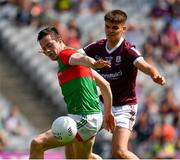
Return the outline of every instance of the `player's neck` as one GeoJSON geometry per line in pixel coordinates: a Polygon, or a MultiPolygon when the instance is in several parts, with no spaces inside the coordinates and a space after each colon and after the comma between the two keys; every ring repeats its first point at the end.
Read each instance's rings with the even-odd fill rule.
{"type": "Polygon", "coordinates": [[[108,41],[107,44],[108,49],[110,50],[115,47],[118,43],[118,42],[119,41],[115,42],[110,41],[112,42],[108,41]]]}

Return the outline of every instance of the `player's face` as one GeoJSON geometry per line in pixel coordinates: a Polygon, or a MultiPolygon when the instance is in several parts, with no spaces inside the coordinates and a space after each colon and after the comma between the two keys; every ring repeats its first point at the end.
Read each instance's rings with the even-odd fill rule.
{"type": "Polygon", "coordinates": [[[120,39],[124,33],[126,29],[125,25],[121,23],[114,23],[106,21],[105,22],[105,32],[107,40],[110,42],[118,43],[120,39]]]}
{"type": "Polygon", "coordinates": [[[58,54],[60,50],[59,51],[61,41],[53,39],[50,35],[47,35],[40,40],[40,45],[44,54],[50,58],[52,60],[56,60],[58,56],[58,54]]]}

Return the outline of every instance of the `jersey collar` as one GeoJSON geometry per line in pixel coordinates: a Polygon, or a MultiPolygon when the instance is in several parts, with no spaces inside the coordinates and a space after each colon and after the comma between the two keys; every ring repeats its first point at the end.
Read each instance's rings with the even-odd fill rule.
{"type": "Polygon", "coordinates": [[[124,39],[122,36],[116,46],[111,49],[108,49],[108,42],[106,40],[106,46],[105,47],[107,52],[110,54],[116,50],[122,43],[124,39]]]}

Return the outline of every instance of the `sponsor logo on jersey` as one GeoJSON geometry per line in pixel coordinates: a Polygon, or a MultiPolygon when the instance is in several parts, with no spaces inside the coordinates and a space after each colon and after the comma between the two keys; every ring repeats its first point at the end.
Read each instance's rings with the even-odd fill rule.
{"type": "Polygon", "coordinates": [[[105,79],[112,80],[118,79],[121,75],[122,77],[122,71],[118,71],[120,72],[117,72],[109,74],[101,74],[105,79]]]}
{"type": "Polygon", "coordinates": [[[107,57],[105,57],[105,60],[111,63],[113,59],[113,57],[111,56],[107,57]]]}

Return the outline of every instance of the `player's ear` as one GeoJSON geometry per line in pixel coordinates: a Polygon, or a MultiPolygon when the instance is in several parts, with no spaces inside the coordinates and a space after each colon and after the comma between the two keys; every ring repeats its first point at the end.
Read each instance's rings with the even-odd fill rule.
{"type": "Polygon", "coordinates": [[[62,40],[61,36],[58,36],[57,39],[57,41],[61,43],[62,42],[64,41],[62,40]]]}

